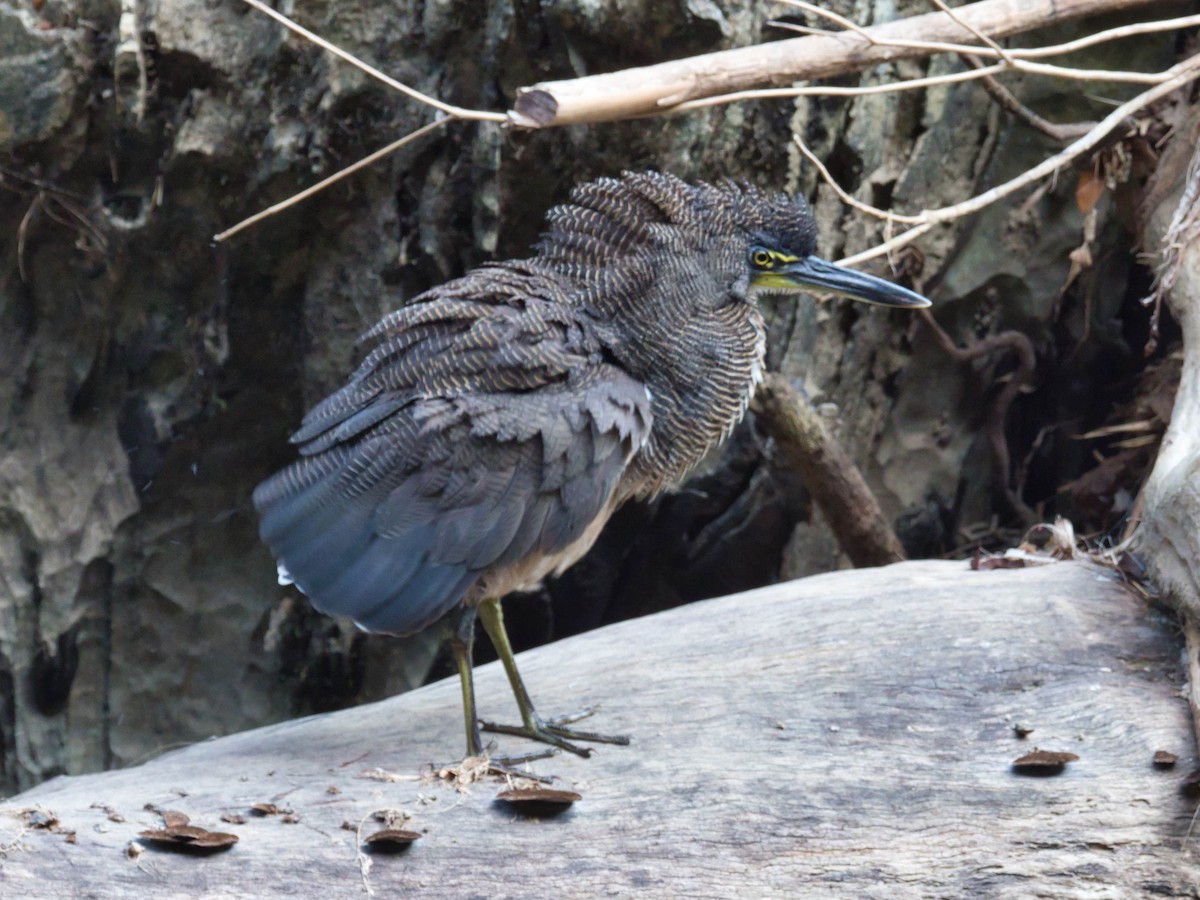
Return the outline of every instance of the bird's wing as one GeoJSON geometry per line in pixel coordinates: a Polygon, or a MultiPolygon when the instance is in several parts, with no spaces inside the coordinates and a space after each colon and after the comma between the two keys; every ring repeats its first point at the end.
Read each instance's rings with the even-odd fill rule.
{"type": "Polygon", "coordinates": [[[650,406],[644,385],[602,359],[571,310],[554,301],[553,286],[534,271],[487,269],[446,285],[385,319],[367,336],[377,342],[349,383],[312,410],[292,440],[300,444],[301,459],[258,487],[253,498],[262,518],[260,532],[288,574],[324,613],[351,617],[368,630],[407,634],[425,626],[457,604],[483,574],[538,553],[552,554],[572,544],[605,507],[629,459],[650,433],[650,406]]]}

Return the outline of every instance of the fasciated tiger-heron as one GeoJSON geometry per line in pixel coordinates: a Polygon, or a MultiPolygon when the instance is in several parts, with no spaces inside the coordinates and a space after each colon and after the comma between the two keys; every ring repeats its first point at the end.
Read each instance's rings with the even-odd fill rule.
{"type": "Polygon", "coordinates": [[[369,350],[346,384],[311,410],[293,437],[300,458],[259,486],[253,497],[261,516],[261,535],[279,561],[281,578],[293,581],[322,613],[351,618],[365,630],[406,636],[457,610],[452,646],[462,682],[468,754],[483,751],[474,701],[471,654],[476,613],[493,641],[517,698],[522,725],[491,727],[587,755],[575,741],[624,741],[540,718],[522,683],[503,624],[500,599],[568,568],[588,550],[613,512],[629,499],[651,497],[676,485],[742,418],[764,367],[765,327],[755,299],[762,291],[824,291],[890,307],[925,307],[929,301],[908,289],[816,258],[814,218],[803,200],[730,184],[690,184],[670,175],[645,171],[576,186],[569,204],[554,208],[532,258],[488,264],[422,294],[364,334],[369,350]]]}

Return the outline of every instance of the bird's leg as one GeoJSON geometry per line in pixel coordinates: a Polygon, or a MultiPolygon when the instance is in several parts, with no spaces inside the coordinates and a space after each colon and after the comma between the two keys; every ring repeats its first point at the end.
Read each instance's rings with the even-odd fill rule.
{"type": "Polygon", "coordinates": [[[468,756],[480,756],[484,753],[475,701],[472,660],[476,614],[476,607],[472,605],[464,605],[458,612],[458,618],[450,635],[449,642],[459,675],[462,694],[462,703],[465,719],[468,756]]]}
{"type": "Polygon", "coordinates": [[[578,746],[570,741],[577,740],[628,745],[629,737],[620,735],[607,735],[564,728],[567,722],[560,720],[543,720],[538,716],[517,668],[505,628],[499,598],[488,598],[478,604],[479,617],[495,648],[504,667],[521,714],[523,724],[519,726],[502,725],[490,722],[482,722],[483,730],[527,737],[586,757],[591,755],[592,749],[578,746]]]}
{"type": "MultiPolygon", "coordinates": [[[[464,606],[457,613],[458,617],[450,634],[449,641],[460,679],[466,730],[468,757],[483,757],[488,749],[483,745],[479,721],[477,717],[473,678],[473,647],[475,630],[476,610],[475,606],[464,606]]],[[[550,756],[556,751],[549,751],[507,757],[487,758],[488,768],[499,774],[506,774],[548,782],[551,780],[511,767],[550,756]]]]}

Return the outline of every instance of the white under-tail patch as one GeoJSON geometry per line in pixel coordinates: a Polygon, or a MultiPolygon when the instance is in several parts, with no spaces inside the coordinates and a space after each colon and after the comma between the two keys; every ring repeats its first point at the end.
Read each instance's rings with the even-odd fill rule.
{"type": "MultiPolygon", "coordinates": [[[[277,576],[278,584],[282,586],[287,586],[295,584],[295,580],[282,562],[277,562],[277,576]]],[[[299,588],[301,586],[295,585],[299,588]]],[[[300,588],[302,592],[304,590],[300,588]]]]}

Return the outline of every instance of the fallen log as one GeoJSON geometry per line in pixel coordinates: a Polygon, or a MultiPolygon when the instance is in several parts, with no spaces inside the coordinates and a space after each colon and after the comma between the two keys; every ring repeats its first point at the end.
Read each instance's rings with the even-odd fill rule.
{"type": "MultiPolygon", "coordinates": [[[[543,713],[602,703],[594,727],[633,734],[631,747],[600,747],[589,761],[561,755],[531,766],[582,798],[553,817],[535,816],[494,797],[508,785],[492,778],[458,786],[425,773],[451,761],[463,745],[457,683],[443,682],[370,706],[326,714],[204,742],[126,770],[53,780],[0,805],[0,894],[25,897],[268,896],[591,896],[611,892],[656,896],[1078,896],[1191,895],[1200,866],[1188,834],[1196,804],[1180,787],[1196,763],[1177,630],[1107,569],[1076,561],[1016,570],[972,571],[962,562],[911,562],[813,577],[629,621],[522,654],[523,670],[543,713]],[[1041,766],[1013,766],[1034,749],[1068,755],[1041,766]],[[202,830],[224,847],[178,852],[202,830]],[[412,832],[367,843],[372,832],[412,832]]],[[[481,714],[497,717],[512,706],[502,671],[493,663],[477,673],[481,714]]],[[[500,752],[523,750],[523,741],[501,738],[500,752]]]]}

